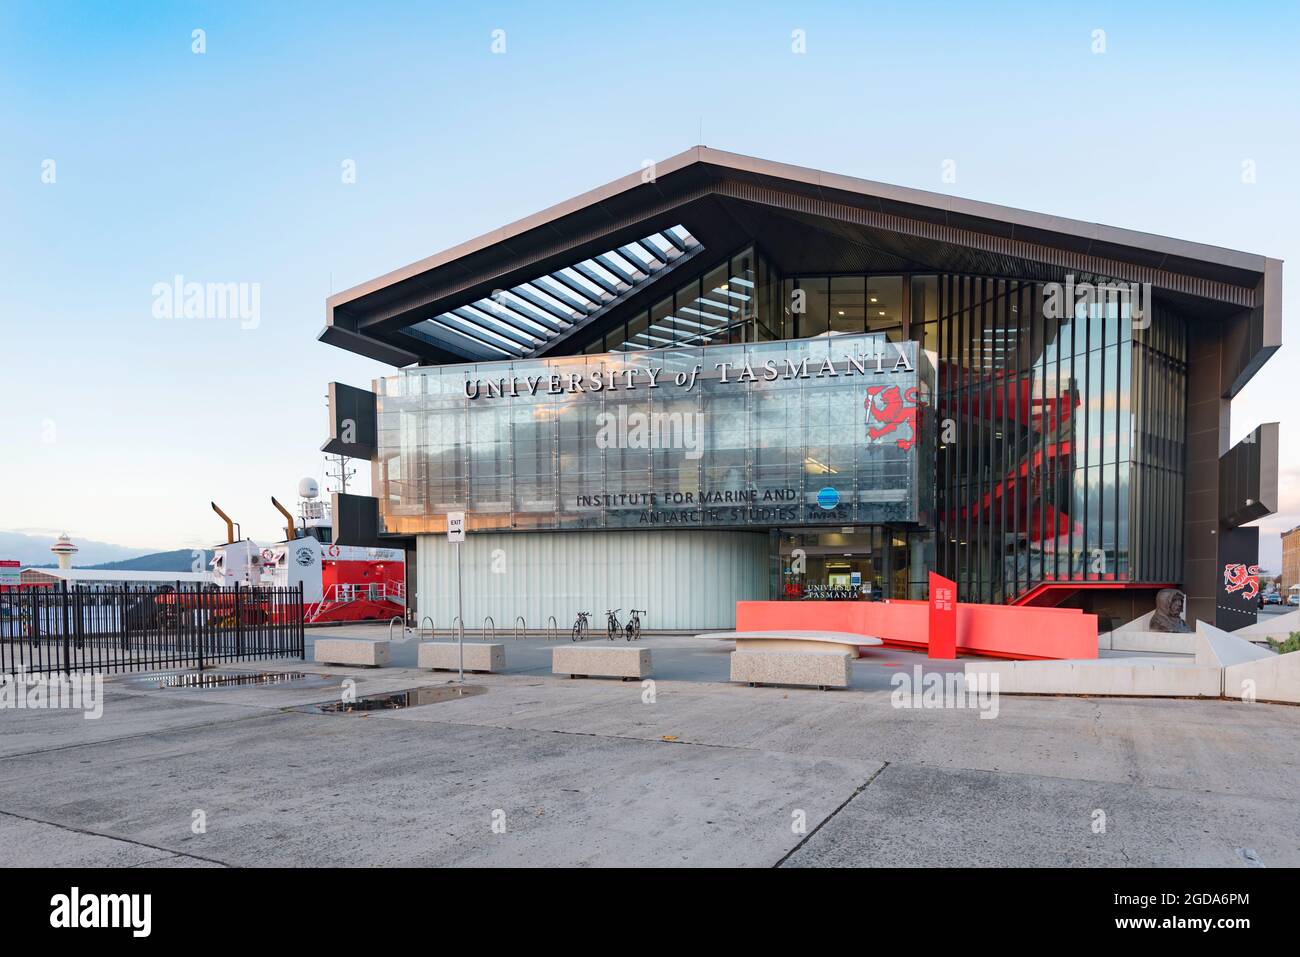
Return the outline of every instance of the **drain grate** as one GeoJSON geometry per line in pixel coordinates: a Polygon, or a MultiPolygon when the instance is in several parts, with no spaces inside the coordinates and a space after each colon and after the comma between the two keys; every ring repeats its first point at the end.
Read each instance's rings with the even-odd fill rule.
{"type": "Polygon", "coordinates": [[[313,713],[330,714],[340,714],[390,710],[428,705],[483,694],[487,690],[484,686],[464,685],[443,685],[422,687],[399,692],[363,696],[353,701],[328,702],[294,709],[313,713]]]}
{"type": "Polygon", "coordinates": [[[202,690],[237,687],[280,687],[285,686],[308,687],[332,684],[331,680],[320,675],[298,672],[205,672],[193,672],[154,674],[141,676],[133,680],[133,684],[158,689],[173,689],[202,690]]]}

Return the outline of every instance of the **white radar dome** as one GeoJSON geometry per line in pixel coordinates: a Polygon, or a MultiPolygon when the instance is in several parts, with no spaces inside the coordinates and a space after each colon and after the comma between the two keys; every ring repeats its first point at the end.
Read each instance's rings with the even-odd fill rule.
{"type": "Polygon", "coordinates": [[[301,498],[312,499],[319,497],[319,487],[318,482],[313,478],[307,477],[301,479],[298,485],[298,493],[301,498]]]}

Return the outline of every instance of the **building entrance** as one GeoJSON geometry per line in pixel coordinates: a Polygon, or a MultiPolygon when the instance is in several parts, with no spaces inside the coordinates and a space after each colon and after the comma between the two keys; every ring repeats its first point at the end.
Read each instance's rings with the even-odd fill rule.
{"type": "Polygon", "coordinates": [[[774,595],[783,600],[865,600],[906,599],[923,600],[928,598],[928,572],[933,562],[933,541],[931,531],[876,525],[842,528],[834,531],[783,529],[777,532],[774,555],[778,569],[774,595]]]}

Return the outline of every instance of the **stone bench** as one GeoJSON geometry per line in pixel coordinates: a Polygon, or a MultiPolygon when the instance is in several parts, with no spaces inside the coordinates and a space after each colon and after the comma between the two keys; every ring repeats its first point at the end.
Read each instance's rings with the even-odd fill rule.
{"type": "Polygon", "coordinates": [[[651,651],[647,648],[610,645],[606,646],[574,644],[555,648],[552,653],[552,673],[557,674],[566,674],[572,677],[618,677],[627,680],[645,678],[651,675],[651,651]]]}
{"type": "MultiPolygon", "coordinates": [[[[505,645],[501,643],[477,642],[464,642],[464,671],[498,673],[505,671],[505,645]]],[[[460,667],[460,653],[457,641],[430,641],[419,643],[417,651],[417,668],[424,669],[457,671],[460,667]]]]}
{"type": "Polygon", "coordinates": [[[730,680],[755,685],[763,684],[808,686],[822,688],[845,688],[850,685],[853,653],[847,650],[831,651],[808,651],[780,650],[766,651],[738,650],[730,654],[730,680]]]}
{"type": "Polygon", "coordinates": [[[964,670],[968,679],[979,674],[996,675],[998,680],[997,692],[1004,694],[1030,694],[1163,697],[1219,697],[1222,669],[1185,660],[1145,657],[1044,661],[985,661],[965,663],[964,670]]]}
{"type": "Polygon", "coordinates": [[[390,649],[388,640],[377,640],[350,638],[317,638],[314,643],[314,662],[324,664],[349,665],[376,667],[387,665],[390,659],[390,649]]]}

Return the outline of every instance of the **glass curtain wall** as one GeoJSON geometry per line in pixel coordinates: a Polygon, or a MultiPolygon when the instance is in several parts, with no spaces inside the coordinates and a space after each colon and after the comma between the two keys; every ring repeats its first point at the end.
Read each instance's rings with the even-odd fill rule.
{"type": "Polygon", "coordinates": [[[1181,322],[1171,316],[1134,322],[1127,302],[1081,304],[1058,319],[1044,314],[1042,285],[979,277],[940,276],[937,281],[937,322],[914,328],[913,338],[937,342],[938,403],[936,485],[936,546],[938,571],[957,581],[962,600],[1002,603],[1047,582],[1174,581],[1179,577],[1182,482],[1182,425],[1185,390],[1185,349],[1181,322]],[[1147,527],[1135,537],[1134,515],[1159,524],[1165,531],[1147,527]]]}
{"type": "Polygon", "coordinates": [[[690,281],[587,345],[583,351],[587,354],[680,346],[771,341],[785,338],[780,305],[776,300],[781,286],[766,260],[751,246],[719,262],[700,277],[690,281]]]}

